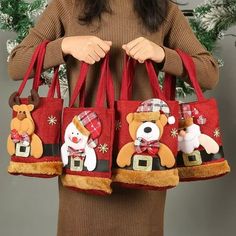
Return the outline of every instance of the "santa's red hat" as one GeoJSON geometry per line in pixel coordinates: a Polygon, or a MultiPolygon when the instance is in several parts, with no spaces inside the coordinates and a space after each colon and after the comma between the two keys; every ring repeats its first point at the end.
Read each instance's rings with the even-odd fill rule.
{"type": "Polygon", "coordinates": [[[196,108],[189,105],[191,104],[181,104],[181,119],[184,119],[193,118],[194,123],[201,125],[202,125],[206,124],[206,120],[207,121],[203,114],[201,114],[199,110],[196,108]]]}

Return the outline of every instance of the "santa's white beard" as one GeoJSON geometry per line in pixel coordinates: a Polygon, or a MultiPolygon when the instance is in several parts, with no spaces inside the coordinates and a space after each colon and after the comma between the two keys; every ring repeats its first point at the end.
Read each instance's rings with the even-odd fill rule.
{"type": "Polygon", "coordinates": [[[195,135],[197,134],[191,133],[185,133],[187,134],[183,137],[184,136],[178,136],[178,150],[182,151],[184,153],[191,153],[195,150],[194,149],[199,147],[200,146],[199,139],[199,134],[195,135]]]}

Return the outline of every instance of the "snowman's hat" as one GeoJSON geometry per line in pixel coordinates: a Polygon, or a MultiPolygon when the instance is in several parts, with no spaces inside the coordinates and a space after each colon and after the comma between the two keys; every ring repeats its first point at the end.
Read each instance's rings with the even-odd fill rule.
{"type": "Polygon", "coordinates": [[[89,136],[88,145],[94,148],[97,146],[98,142],[98,138],[101,134],[101,122],[96,113],[92,111],[85,111],[74,117],[72,122],[75,126],[83,135],[88,136],[89,136]]]}

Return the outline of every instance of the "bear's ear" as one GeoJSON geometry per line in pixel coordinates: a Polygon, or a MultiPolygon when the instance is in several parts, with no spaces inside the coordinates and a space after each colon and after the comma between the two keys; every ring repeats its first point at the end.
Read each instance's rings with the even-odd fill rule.
{"type": "Polygon", "coordinates": [[[167,124],[168,120],[169,119],[165,116],[167,115],[161,114],[159,119],[163,127],[167,124]]]}
{"type": "Polygon", "coordinates": [[[133,121],[134,115],[133,113],[129,113],[126,118],[126,119],[129,124],[133,121]]]}

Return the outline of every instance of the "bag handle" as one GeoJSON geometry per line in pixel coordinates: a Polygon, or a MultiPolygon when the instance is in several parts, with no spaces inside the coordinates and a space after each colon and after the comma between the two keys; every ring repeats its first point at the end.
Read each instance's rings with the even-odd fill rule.
{"type": "MultiPolygon", "coordinates": [[[[39,54],[42,46],[42,43],[38,45],[35,50],[33,54],[31,59],[30,64],[23,78],[23,80],[19,88],[17,93],[19,97],[22,94],[23,90],[24,89],[27,82],[32,72],[34,67],[36,64],[38,57],[39,54]]],[[[35,77],[34,78],[35,80],[35,77]]]]}
{"type": "Polygon", "coordinates": [[[125,55],[124,63],[124,67],[122,76],[121,87],[120,100],[129,100],[132,96],[133,87],[134,73],[136,61],[132,60],[132,58],[125,55]]]}
{"type": "MultiPolygon", "coordinates": [[[[122,79],[121,90],[120,100],[130,100],[132,95],[133,86],[134,74],[135,67],[137,63],[135,60],[130,57],[129,58],[126,54],[125,58],[125,62],[122,79]]],[[[157,75],[152,63],[150,60],[146,60],[148,61],[145,61],[145,65],[149,78],[149,79],[154,97],[157,97],[165,101],[166,99],[160,88],[157,75]]]]}
{"type": "MultiPolygon", "coordinates": [[[[111,108],[113,107],[114,103],[114,87],[109,67],[109,55],[107,55],[103,60],[101,70],[100,78],[96,99],[96,107],[104,107],[105,99],[107,102],[107,106],[111,108]]],[[[80,98],[84,99],[85,87],[86,79],[88,72],[90,66],[87,63],[81,62],[80,73],[79,77],[72,95],[69,107],[73,106],[79,94],[80,94],[80,98]]],[[[82,102],[84,101],[80,102],[80,105],[84,103],[82,102]]]]}
{"type": "Polygon", "coordinates": [[[33,89],[37,91],[38,92],[39,87],[41,84],[41,74],[42,72],[44,59],[46,51],[46,47],[49,42],[50,41],[46,40],[41,43],[41,47],[38,57],[37,61],[37,65],[35,74],[35,78],[33,82],[33,89]]]}
{"type": "MultiPolygon", "coordinates": [[[[37,46],[34,52],[29,66],[25,74],[22,82],[18,90],[17,95],[19,97],[22,93],[30,76],[35,65],[36,65],[36,69],[34,78],[33,83],[33,89],[37,92],[40,85],[41,73],[43,65],[44,58],[46,50],[46,45],[50,42],[47,40],[45,40],[37,46]]],[[[54,76],[52,82],[52,84],[49,90],[47,98],[48,97],[54,97],[55,89],[56,87],[57,91],[57,94],[58,98],[61,98],[61,94],[60,90],[59,79],[58,74],[59,76],[58,70],[59,72],[59,66],[54,69],[54,76]]]]}
{"type": "Polygon", "coordinates": [[[96,107],[104,107],[105,100],[106,102],[107,100],[107,105],[109,108],[113,108],[114,106],[114,86],[110,69],[109,64],[110,61],[109,56],[109,55],[105,57],[101,70],[101,74],[100,78],[101,82],[99,83],[96,102],[96,107]]]}
{"type": "Polygon", "coordinates": [[[61,98],[61,93],[59,79],[59,66],[58,66],[54,68],[54,74],[51,85],[48,92],[47,97],[49,98],[53,98],[55,95],[55,89],[57,93],[57,98],[61,98]]]}
{"type": "MultiPolygon", "coordinates": [[[[33,85],[33,89],[35,89],[38,93],[38,89],[41,84],[41,75],[43,68],[44,58],[45,60],[46,47],[49,42],[49,41],[45,40],[41,45],[41,50],[38,56],[38,61],[36,70],[36,74],[35,79],[33,85]]],[[[59,79],[59,66],[58,66],[54,68],[54,73],[51,85],[48,92],[47,97],[53,98],[55,95],[55,91],[56,89],[58,99],[59,98],[61,98],[60,86],[59,79]]]]}
{"type": "MultiPolygon", "coordinates": [[[[191,83],[194,89],[198,99],[198,101],[204,101],[206,100],[198,82],[196,76],[196,72],[195,65],[191,56],[179,49],[176,49],[176,51],[179,55],[183,63],[189,77],[191,83]]],[[[165,95],[168,95],[168,98],[175,99],[176,87],[176,79],[174,76],[170,75],[166,75],[165,79],[164,80],[164,87],[165,95]]]]}
{"type": "Polygon", "coordinates": [[[170,100],[175,100],[176,96],[176,77],[173,76],[167,73],[166,73],[164,78],[163,85],[163,91],[165,95],[166,98],[170,100]]]}
{"type": "MultiPolygon", "coordinates": [[[[81,90],[84,85],[86,78],[87,72],[88,74],[89,65],[87,63],[81,62],[80,69],[80,73],[78,78],[77,81],[76,85],[72,94],[70,102],[69,107],[72,107],[74,104],[77,97],[81,90]]],[[[84,89],[83,90],[84,92],[84,89]]]]}

